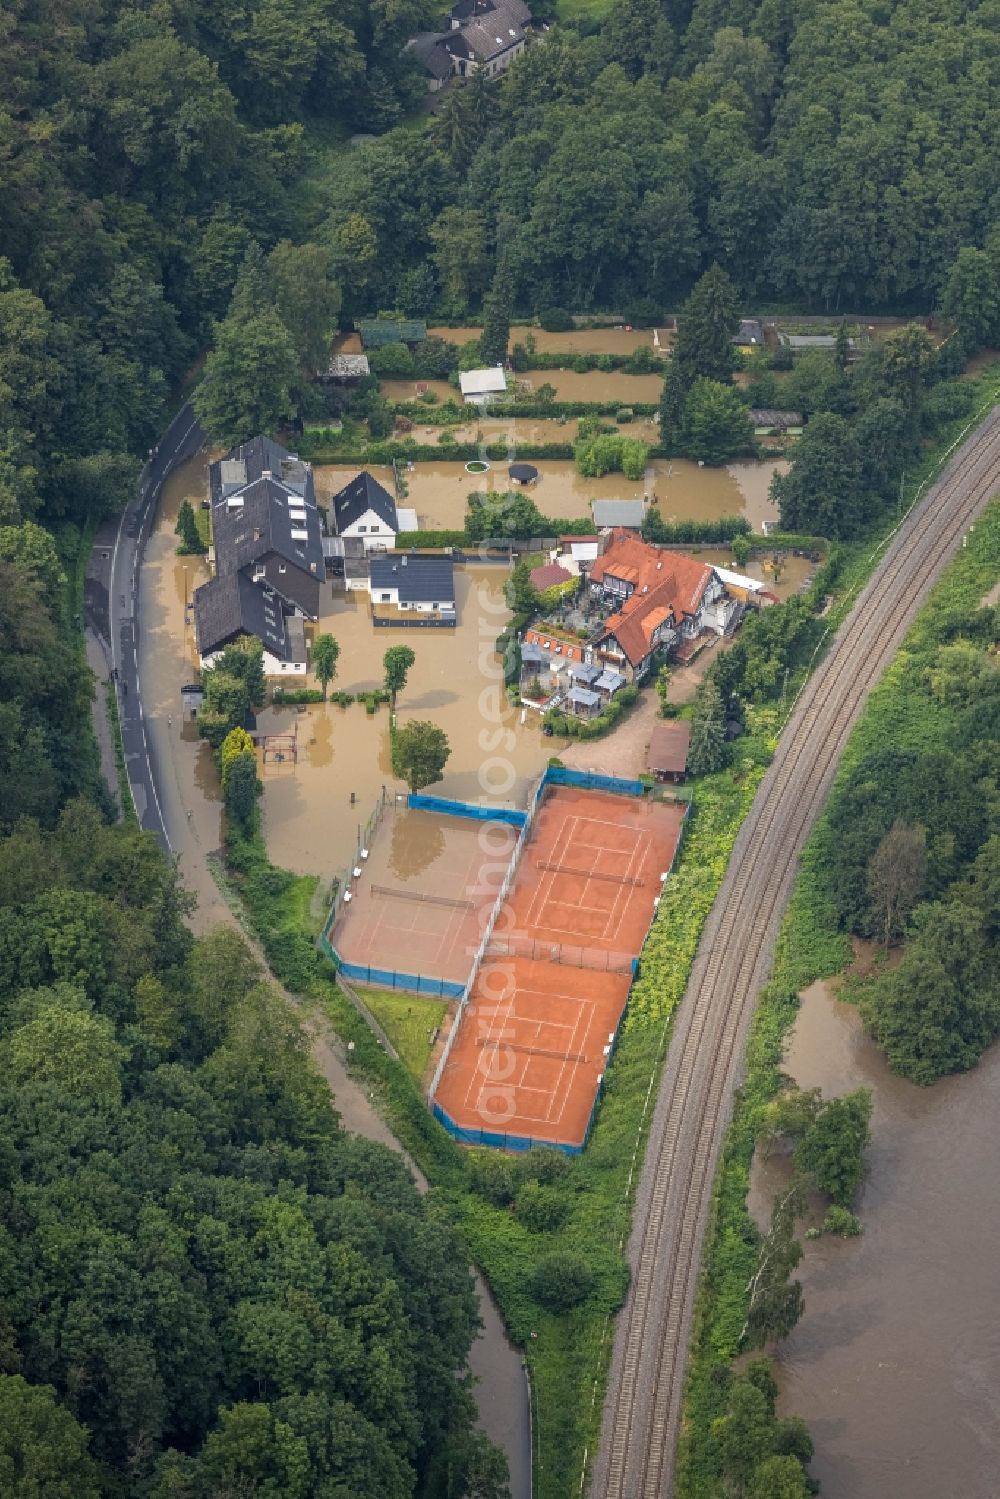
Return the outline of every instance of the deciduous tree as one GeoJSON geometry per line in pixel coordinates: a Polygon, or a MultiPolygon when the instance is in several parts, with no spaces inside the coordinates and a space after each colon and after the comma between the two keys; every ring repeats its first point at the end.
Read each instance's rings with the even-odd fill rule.
{"type": "Polygon", "coordinates": [[[887,946],[903,932],[907,920],[924,890],[927,862],[926,829],[909,825],[898,818],[872,855],[868,870],[868,887],[875,918],[881,929],[883,942],[887,946]]]}
{"type": "Polygon", "coordinates": [[[412,720],[396,729],[393,737],[392,756],[394,774],[405,780],[413,793],[440,780],[451,751],[447,738],[443,730],[426,720],[412,720]]]}
{"type": "Polygon", "coordinates": [[[404,689],[409,670],[415,663],[415,655],[412,649],[406,646],[393,646],[386,651],[383,658],[385,688],[392,694],[392,705],[394,708],[397,694],[404,689]]]}
{"type": "Polygon", "coordinates": [[[314,673],[322,688],[325,702],[330,681],[335,677],[340,651],[339,643],[332,634],[324,632],[317,635],[313,641],[312,652],[314,673]]]}

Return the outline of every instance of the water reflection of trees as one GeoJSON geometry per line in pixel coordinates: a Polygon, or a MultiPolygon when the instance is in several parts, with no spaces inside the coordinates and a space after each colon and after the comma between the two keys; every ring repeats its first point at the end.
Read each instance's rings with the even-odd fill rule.
{"type": "Polygon", "coordinates": [[[407,812],[393,816],[389,863],[391,871],[403,880],[421,873],[443,855],[445,847],[444,832],[440,825],[426,814],[407,812]]]}

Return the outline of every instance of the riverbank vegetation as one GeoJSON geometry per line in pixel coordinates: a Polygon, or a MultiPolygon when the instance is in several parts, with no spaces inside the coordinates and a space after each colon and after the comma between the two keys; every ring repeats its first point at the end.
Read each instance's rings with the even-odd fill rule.
{"type": "MultiPolygon", "coordinates": [[[[934,985],[954,977],[931,964],[927,991],[915,987],[916,968],[895,987],[897,968],[841,990],[845,998],[859,997],[863,1014],[881,1015],[880,1004],[897,1020],[883,1042],[894,1065],[918,1080],[930,1060],[936,1073],[969,1064],[998,1030],[987,988],[977,987],[977,963],[989,919],[986,870],[995,843],[995,730],[968,745],[954,737],[963,718],[963,704],[947,701],[953,645],[962,641],[961,670],[973,664],[965,645],[980,659],[970,675],[991,682],[997,625],[992,606],[984,604],[1000,572],[1000,505],[994,504],[976,525],[918,617],[896,662],[873,693],[847,748],[828,806],[808,843],[778,943],[772,980],[763,991],[751,1034],[746,1075],[716,1183],[713,1218],[697,1310],[678,1475],[682,1499],[708,1499],[717,1492],[724,1461],[718,1425],[725,1415],[730,1362],[742,1346],[760,1237],[745,1207],[754,1146],[766,1139],[777,1109],[795,1111],[795,1096],[782,1096],[781,1056],[785,1038],[796,1016],[799,994],[814,980],[841,972],[851,959],[850,924],[884,919],[869,881],[870,860],[895,822],[883,780],[872,772],[888,744],[898,748],[909,770],[925,754],[936,757],[925,769],[947,770],[947,757],[962,753],[964,774],[952,777],[940,851],[958,862],[933,877],[942,881],[940,901],[931,903],[927,926],[941,943],[954,942],[954,919],[959,920],[967,950],[946,949],[958,974],[972,982],[953,1008],[934,1000],[934,985]],[[868,857],[848,853],[842,862],[837,844],[852,811],[866,826],[868,857]],[[961,853],[959,809],[980,794],[983,826],[961,853]],[[952,906],[938,928],[936,905],[952,906]],[[859,903],[849,909],[842,904],[849,891],[859,903]],[[985,757],[987,784],[979,791],[985,757]],[[934,1027],[938,1044],[926,1047],[934,1027]]],[[[855,1225],[836,1215],[828,1230],[850,1234],[855,1225]]],[[[909,942],[924,940],[924,922],[911,921],[909,942]]]]}

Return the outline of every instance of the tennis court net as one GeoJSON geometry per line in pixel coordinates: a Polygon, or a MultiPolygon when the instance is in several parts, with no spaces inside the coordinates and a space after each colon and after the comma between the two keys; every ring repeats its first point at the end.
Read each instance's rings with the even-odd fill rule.
{"type": "Polygon", "coordinates": [[[618,875],[598,870],[590,870],[548,859],[540,859],[537,864],[540,869],[568,875],[585,880],[598,879],[626,886],[641,887],[648,882],[642,877],[626,875],[618,875]]]}
{"type": "Polygon", "coordinates": [[[632,975],[636,963],[632,954],[582,945],[553,942],[518,934],[498,935],[495,931],[485,949],[484,960],[502,957],[511,957],[562,964],[571,967],[590,969],[597,971],[632,975]]]}
{"type": "Polygon", "coordinates": [[[465,910],[473,910],[477,907],[474,901],[385,886],[373,883],[370,888],[373,896],[396,898],[412,902],[424,903],[465,910]]]}

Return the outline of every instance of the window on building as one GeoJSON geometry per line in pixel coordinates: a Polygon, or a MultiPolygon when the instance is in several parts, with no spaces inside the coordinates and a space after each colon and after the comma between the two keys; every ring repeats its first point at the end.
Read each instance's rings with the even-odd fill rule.
{"type": "Polygon", "coordinates": [[[387,592],[383,592],[381,595],[381,602],[391,602],[391,594],[387,592]]]}
{"type": "Polygon", "coordinates": [[[285,563],[280,563],[278,568],[279,574],[285,574],[287,569],[285,563]]]}

